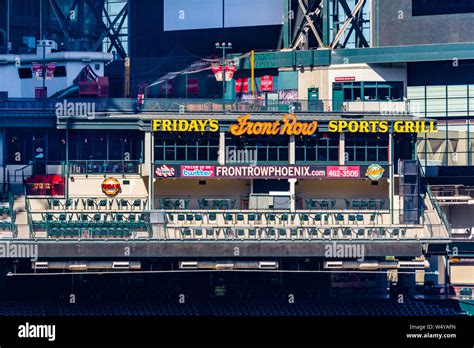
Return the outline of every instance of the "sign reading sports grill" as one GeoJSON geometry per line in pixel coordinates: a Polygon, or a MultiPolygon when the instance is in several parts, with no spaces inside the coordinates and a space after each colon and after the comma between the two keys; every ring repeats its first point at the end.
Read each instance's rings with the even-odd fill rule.
{"type": "MultiPolygon", "coordinates": [[[[155,174],[156,178],[169,178],[194,179],[218,179],[222,178],[229,179],[288,179],[292,178],[309,179],[315,178],[322,179],[357,179],[366,178],[365,174],[368,166],[299,166],[295,165],[281,166],[224,166],[202,165],[168,165],[164,164],[156,167],[155,174]]],[[[386,173],[382,172],[382,177],[386,173]]]]}

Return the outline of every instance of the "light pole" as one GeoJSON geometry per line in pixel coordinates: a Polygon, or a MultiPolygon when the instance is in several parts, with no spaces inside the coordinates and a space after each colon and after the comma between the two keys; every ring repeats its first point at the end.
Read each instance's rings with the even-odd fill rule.
{"type": "Polygon", "coordinates": [[[223,84],[223,92],[222,99],[223,105],[225,104],[225,100],[226,82],[226,73],[225,69],[226,67],[225,58],[226,54],[226,50],[231,50],[232,48],[232,43],[224,43],[226,42],[218,43],[218,41],[215,45],[216,49],[221,49],[222,51],[222,64],[223,84]]]}

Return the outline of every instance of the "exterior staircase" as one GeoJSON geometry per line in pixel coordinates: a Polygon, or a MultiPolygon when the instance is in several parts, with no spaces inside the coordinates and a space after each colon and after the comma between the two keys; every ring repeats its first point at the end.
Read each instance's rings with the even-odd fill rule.
{"type": "Polygon", "coordinates": [[[14,209],[16,218],[17,238],[20,239],[26,239],[30,238],[30,232],[28,220],[28,216],[26,206],[26,199],[24,195],[16,196],[14,200],[14,209]]]}

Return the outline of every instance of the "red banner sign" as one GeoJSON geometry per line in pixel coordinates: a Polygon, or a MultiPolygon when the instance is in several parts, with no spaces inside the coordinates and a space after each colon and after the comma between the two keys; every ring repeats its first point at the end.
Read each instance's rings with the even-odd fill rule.
{"type": "Polygon", "coordinates": [[[198,79],[196,78],[189,78],[191,79],[187,79],[187,93],[191,95],[195,95],[198,94],[199,87],[198,84],[198,79]]]}
{"type": "Polygon", "coordinates": [[[169,80],[164,82],[161,84],[161,91],[163,95],[172,95],[173,93],[173,80],[169,80]]]}
{"type": "Polygon", "coordinates": [[[337,178],[359,178],[360,176],[360,167],[358,166],[328,166],[327,169],[327,175],[328,177],[337,178]]]}
{"type": "Polygon", "coordinates": [[[241,93],[248,92],[249,88],[249,79],[247,78],[239,78],[235,80],[235,87],[236,93],[241,93]]]}
{"type": "Polygon", "coordinates": [[[355,81],[356,79],[356,77],[354,76],[344,76],[342,77],[336,77],[335,80],[336,82],[340,82],[355,81]]]}
{"type": "Polygon", "coordinates": [[[260,81],[260,87],[261,91],[273,91],[274,89],[274,80],[272,75],[264,75],[266,76],[261,76],[260,81]]]}

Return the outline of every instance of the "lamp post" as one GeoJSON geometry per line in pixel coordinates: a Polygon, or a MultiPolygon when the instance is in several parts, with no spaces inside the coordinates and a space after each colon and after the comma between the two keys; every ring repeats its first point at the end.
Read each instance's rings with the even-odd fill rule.
{"type": "Polygon", "coordinates": [[[225,58],[226,54],[226,50],[231,50],[232,48],[232,43],[224,43],[226,42],[218,43],[218,41],[215,45],[216,49],[221,49],[222,51],[222,61],[223,85],[223,89],[222,102],[224,107],[225,101],[226,81],[225,69],[226,67],[225,58]]]}

